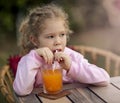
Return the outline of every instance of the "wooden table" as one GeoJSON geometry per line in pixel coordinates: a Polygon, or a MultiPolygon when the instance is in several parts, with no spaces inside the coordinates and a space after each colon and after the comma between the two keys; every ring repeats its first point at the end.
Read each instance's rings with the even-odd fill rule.
{"type": "Polygon", "coordinates": [[[117,77],[112,77],[111,79],[111,83],[106,87],[100,87],[90,86],[86,87],[86,85],[75,83],[77,84],[68,84],[64,86],[64,90],[69,89],[70,92],[72,92],[68,95],[55,100],[48,99],[43,97],[38,96],[37,93],[38,92],[41,92],[40,88],[39,91],[37,90],[39,89],[33,91],[30,95],[21,97],[17,96],[19,97],[17,98],[19,103],[120,103],[120,76],[117,77]]]}

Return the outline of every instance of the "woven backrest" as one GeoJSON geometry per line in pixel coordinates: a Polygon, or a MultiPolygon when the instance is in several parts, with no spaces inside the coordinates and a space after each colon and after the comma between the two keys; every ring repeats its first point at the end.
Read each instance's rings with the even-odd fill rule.
{"type": "Polygon", "coordinates": [[[1,70],[0,73],[0,90],[3,96],[4,96],[8,103],[17,103],[15,101],[14,94],[12,86],[13,82],[13,78],[12,73],[10,70],[9,66],[7,65],[6,65],[1,68],[0,69],[1,70]]]}
{"type": "Polygon", "coordinates": [[[77,45],[73,45],[69,47],[72,48],[72,49],[77,51],[84,55],[85,58],[88,59],[89,62],[94,64],[105,69],[107,71],[111,77],[120,75],[120,56],[117,55],[109,51],[103,50],[93,47],[85,46],[77,45]]]}

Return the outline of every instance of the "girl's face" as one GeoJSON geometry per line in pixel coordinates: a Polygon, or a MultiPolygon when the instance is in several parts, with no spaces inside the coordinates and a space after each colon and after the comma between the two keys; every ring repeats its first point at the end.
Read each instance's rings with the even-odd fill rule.
{"type": "Polygon", "coordinates": [[[38,48],[43,47],[47,47],[51,50],[53,51],[57,50],[60,51],[64,51],[64,49],[66,45],[67,40],[66,29],[64,25],[64,21],[60,19],[47,19],[45,22],[45,28],[43,32],[41,32],[43,33],[39,35],[38,39],[39,43],[38,46],[39,44],[38,48]]]}

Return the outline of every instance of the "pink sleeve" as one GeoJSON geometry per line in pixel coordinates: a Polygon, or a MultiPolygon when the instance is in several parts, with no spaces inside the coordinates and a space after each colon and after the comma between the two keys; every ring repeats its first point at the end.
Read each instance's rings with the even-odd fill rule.
{"type": "Polygon", "coordinates": [[[88,61],[84,58],[83,57],[83,56],[78,54],[74,54],[75,56],[76,57],[72,57],[72,64],[70,70],[67,75],[72,78],[76,81],[83,83],[91,84],[96,83],[105,82],[109,82],[110,78],[108,74],[105,70],[101,68],[96,66],[96,65],[88,63],[88,61]]]}
{"type": "Polygon", "coordinates": [[[38,69],[41,65],[42,59],[35,51],[36,50],[32,50],[30,53],[21,58],[20,62],[19,62],[16,75],[13,85],[13,87],[15,91],[18,95],[26,95],[30,93],[31,93],[32,89],[33,90],[35,79],[35,77],[37,73],[38,69]]]}

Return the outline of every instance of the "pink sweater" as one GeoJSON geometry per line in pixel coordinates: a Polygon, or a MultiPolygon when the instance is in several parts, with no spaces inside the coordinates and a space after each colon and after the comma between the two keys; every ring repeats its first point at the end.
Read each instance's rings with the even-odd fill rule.
{"type": "MultiPolygon", "coordinates": [[[[37,54],[35,50],[31,50],[30,53],[22,57],[18,65],[16,76],[13,85],[13,87],[15,91],[18,95],[25,95],[30,94],[35,86],[38,86],[43,83],[42,82],[40,68],[41,70],[42,65],[45,65],[43,59],[37,54]]],[[[68,73],[64,70],[63,71],[63,81],[66,82],[77,82],[91,84],[95,83],[104,82],[104,81],[109,82],[110,78],[108,74],[104,69],[100,68],[95,65],[89,63],[81,54],[66,47],[64,52],[70,56],[72,61],[71,67],[68,73]]]]}

